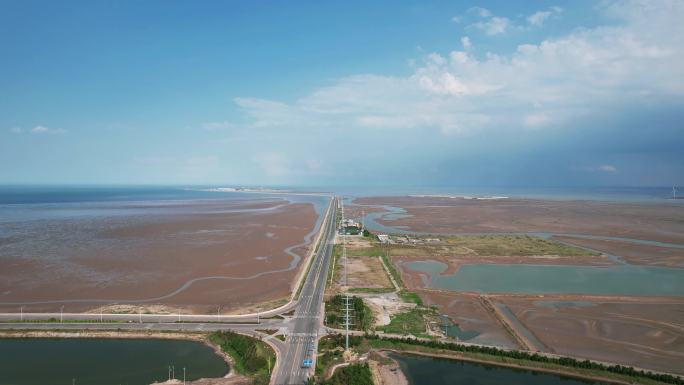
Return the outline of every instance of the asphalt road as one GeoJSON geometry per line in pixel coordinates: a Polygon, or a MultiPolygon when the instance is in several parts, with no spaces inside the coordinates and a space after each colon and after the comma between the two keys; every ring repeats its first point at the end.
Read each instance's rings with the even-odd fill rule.
{"type": "Polygon", "coordinates": [[[328,218],[319,250],[312,264],[301,293],[300,299],[295,311],[289,335],[286,340],[285,352],[274,378],[274,383],[278,385],[299,384],[304,384],[307,379],[314,374],[316,351],[319,333],[322,322],[323,308],[323,299],[332,252],[335,233],[335,219],[337,204],[335,199],[328,218]],[[305,359],[311,359],[313,363],[310,368],[303,368],[302,365],[305,359]]]}

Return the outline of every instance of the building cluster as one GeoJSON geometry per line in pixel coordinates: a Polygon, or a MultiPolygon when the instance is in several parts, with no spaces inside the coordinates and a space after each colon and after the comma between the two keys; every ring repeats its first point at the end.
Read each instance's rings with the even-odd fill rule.
{"type": "Polygon", "coordinates": [[[416,238],[404,235],[396,236],[391,236],[387,234],[378,234],[377,237],[381,243],[394,244],[422,245],[427,244],[438,244],[442,241],[438,238],[416,238]]]}
{"type": "Polygon", "coordinates": [[[351,235],[362,235],[364,230],[363,225],[356,221],[352,219],[345,219],[341,222],[340,229],[340,234],[351,235]]]}

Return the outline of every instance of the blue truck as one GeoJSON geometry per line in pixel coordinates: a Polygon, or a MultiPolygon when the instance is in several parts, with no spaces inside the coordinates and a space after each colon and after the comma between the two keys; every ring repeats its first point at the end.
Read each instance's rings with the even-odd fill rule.
{"type": "Polygon", "coordinates": [[[308,358],[304,359],[302,364],[302,368],[310,368],[312,365],[312,359],[308,358]]]}

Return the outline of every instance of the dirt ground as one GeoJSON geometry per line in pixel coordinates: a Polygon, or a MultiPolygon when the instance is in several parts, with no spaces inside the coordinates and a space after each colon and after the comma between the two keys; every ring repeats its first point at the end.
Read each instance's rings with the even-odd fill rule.
{"type": "MultiPolygon", "coordinates": [[[[392,288],[392,285],[378,257],[349,257],[347,267],[347,283],[350,288],[392,288]]],[[[338,271],[342,271],[343,268],[340,266],[338,271]]]]}
{"type": "Polygon", "coordinates": [[[564,236],[554,236],[553,238],[570,244],[588,248],[612,255],[617,255],[630,264],[669,267],[676,267],[680,268],[684,267],[684,248],[677,248],[638,244],[632,242],[628,242],[613,240],[598,240],[564,236]]]}
{"type": "Polygon", "coordinates": [[[416,307],[416,303],[408,303],[399,298],[396,293],[383,293],[383,294],[364,295],[364,301],[371,309],[375,317],[375,326],[381,326],[388,325],[391,321],[391,316],[401,313],[407,312],[416,307]]]}
{"type": "Polygon", "coordinates": [[[483,305],[479,299],[479,295],[470,293],[457,293],[426,290],[417,290],[417,292],[427,306],[435,305],[439,307],[441,313],[446,315],[464,331],[475,331],[481,334],[467,341],[467,342],[498,346],[508,348],[514,348],[518,347],[502,326],[495,318],[483,305]]]}
{"type": "Polygon", "coordinates": [[[504,297],[499,296],[496,300],[504,303],[528,330],[555,353],[601,360],[657,370],[684,374],[684,299],[668,298],[617,298],[600,300],[581,296],[547,296],[543,298],[535,297],[514,296],[504,297]]]}
{"type": "Polygon", "coordinates": [[[380,219],[379,223],[390,226],[406,226],[409,230],[430,233],[481,233],[504,232],[544,232],[586,234],[632,238],[684,244],[684,205],[665,203],[652,204],[600,202],[596,201],[561,201],[522,199],[480,200],[443,197],[370,197],[355,199],[353,203],[363,205],[387,205],[401,207],[411,216],[388,221],[380,219]]]}
{"type": "Polygon", "coordinates": [[[226,312],[287,296],[300,263],[286,249],[303,256],[307,250],[304,239],[313,231],[317,216],[312,204],[273,199],[269,201],[190,201],[174,209],[173,213],[152,211],[144,215],[72,219],[58,223],[37,224],[37,229],[0,244],[1,267],[0,272],[0,309],[11,312],[24,303],[24,311],[54,311],[65,305],[64,311],[82,311],[111,304],[162,305],[172,308],[183,308],[190,312],[216,312],[219,305],[226,312]]]}

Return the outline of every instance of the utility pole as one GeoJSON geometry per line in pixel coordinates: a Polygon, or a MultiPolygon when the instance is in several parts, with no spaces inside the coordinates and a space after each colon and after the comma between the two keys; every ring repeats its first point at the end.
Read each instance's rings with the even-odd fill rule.
{"type": "Polygon", "coordinates": [[[217,310],[217,321],[220,322],[220,311],[221,307],[222,306],[218,305],[217,310]]]}
{"type": "Polygon", "coordinates": [[[349,335],[350,313],[349,300],[350,300],[348,292],[348,280],[347,263],[346,240],[346,228],[344,228],[344,221],[345,217],[344,212],[343,200],[341,200],[343,231],[343,236],[342,234],[343,242],[344,278],[345,295],[344,304],[344,315],[345,337],[345,350],[348,351],[349,349],[349,335]]]}
{"type": "Polygon", "coordinates": [[[20,318],[23,323],[23,305],[20,309],[21,314],[20,318]]]}
{"type": "Polygon", "coordinates": [[[64,306],[61,306],[60,313],[60,323],[63,323],[63,312],[64,306]]]}

